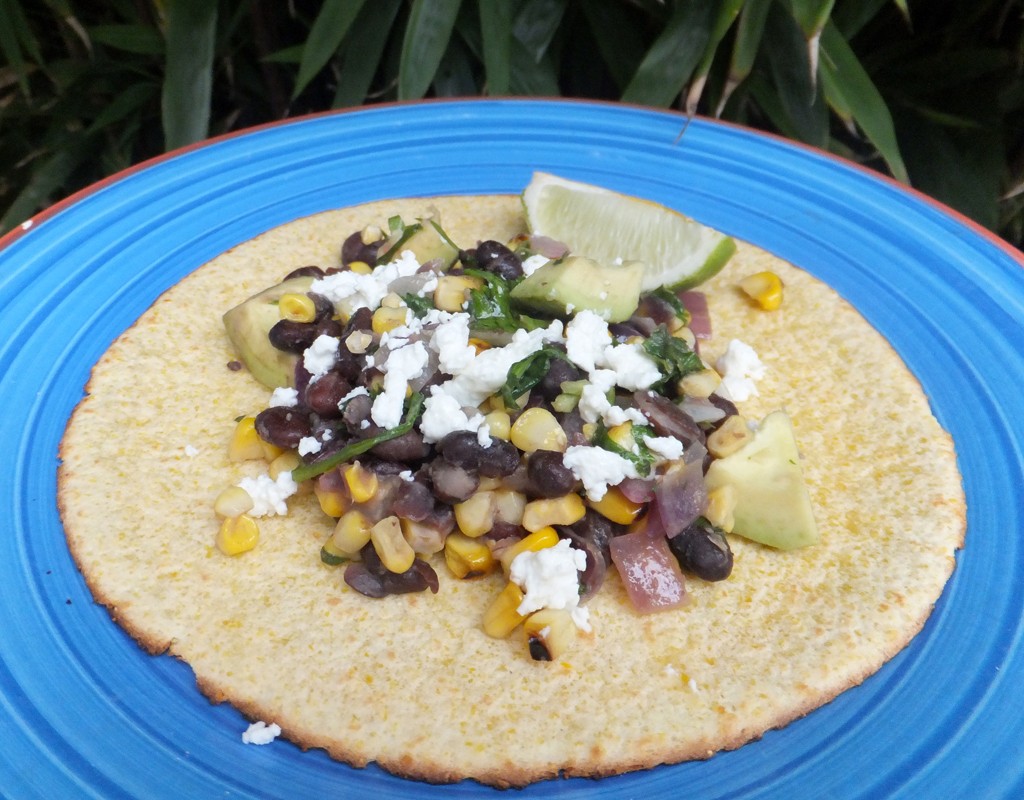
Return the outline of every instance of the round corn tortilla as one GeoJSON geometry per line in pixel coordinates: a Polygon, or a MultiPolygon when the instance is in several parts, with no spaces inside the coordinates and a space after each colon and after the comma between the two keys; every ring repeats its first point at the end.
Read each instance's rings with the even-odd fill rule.
{"type": "Polygon", "coordinates": [[[820,706],[873,673],[920,630],[951,573],[965,530],[965,503],[951,439],[935,420],[919,384],[885,340],[826,284],[744,242],[726,269],[705,286],[717,337],[701,346],[711,363],[733,337],[753,345],[768,369],[757,396],[739,406],[752,419],[783,406],[793,419],[821,537],[819,545],[784,553],[731,536],[735,565],[730,579],[714,584],[688,578],[691,601],[685,608],[642,617],[633,612],[614,571],[589,605],[593,630],[555,663],[532,662],[521,635],[497,641],[482,633],[481,616],[505,580],[499,575],[459,582],[436,560],[441,591],[371,600],[345,586],[341,569],[322,564],[318,552],[334,526],[310,495],[291,498],[289,516],[261,518],[258,548],[231,558],[216,550],[213,500],[221,490],[265,469],[262,464],[229,462],[226,448],[237,417],[265,408],[270,393],[247,373],[226,367],[235,357],[221,324],[221,313],[305,264],[335,265],[344,235],[397,214],[411,219],[436,206],[451,237],[465,247],[481,238],[505,239],[524,229],[519,198],[501,196],[389,201],[320,214],[276,228],[223,254],[167,291],[99,361],[62,442],[58,497],[69,546],[96,599],[150,653],[168,652],[192,665],[200,689],[214,702],[229,701],[251,718],[279,723],[286,738],[359,767],[372,761],[401,776],[440,783],[469,778],[498,787],[519,786],[556,775],[597,777],[709,756],[718,750],[735,748],[820,706]],[[777,312],[757,311],[734,287],[739,278],[767,268],[781,275],[786,298],[777,312]]]}

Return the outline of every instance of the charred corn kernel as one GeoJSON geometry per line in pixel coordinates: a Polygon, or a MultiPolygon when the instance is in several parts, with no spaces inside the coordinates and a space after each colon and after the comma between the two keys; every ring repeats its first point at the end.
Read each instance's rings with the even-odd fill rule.
{"type": "Polygon", "coordinates": [[[253,549],[257,544],[259,537],[259,528],[254,519],[246,514],[242,514],[238,516],[225,518],[222,522],[215,540],[216,547],[225,555],[236,555],[253,549]]]}
{"type": "Polygon", "coordinates": [[[727,533],[731,532],[734,526],[734,513],[737,501],[736,489],[733,485],[725,484],[708,492],[707,501],[704,517],[713,525],[721,529],[727,533]]]}
{"type": "Polygon", "coordinates": [[[510,582],[495,599],[484,613],[483,624],[483,629],[486,634],[494,638],[507,638],[524,619],[523,615],[519,614],[518,609],[524,598],[522,590],[515,584],[510,582]]]}
{"type": "Polygon", "coordinates": [[[355,509],[350,509],[342,514],[337,523],[331,538],[335,546],[344,553],[353,554],[358,553],[371,539],[371,525],[363,513],[355,509]]]}
{"type": "Polygon", "coordinates": [[[400,308],[405,305],[400,295],[395,292],[390,292],[381,299],[380,306],[390,308],[400,308]]]}
{"type": "Polygon", "coordinates": [[[510,441],[519,449],[527,453],[531,453],[537,450],[545,450],[564,452],[567,446],[567,436],[557,419],[549,410],[539,407],[534,407],[524,410],[512,425],[510,432],[510,441]]]}
{"type": "Polygon", "coordinates": [[[625,525],[631,524],[639,515],[646,506],[642,503],[637,503],[630,500],[624,495],[618,487],[611,486],[599,501],[588,500],[588,505],[603,516],[613,522],[625,525]]]}
{"type": "Polygon", "coordinates": [[[632,430],[632,422],[628,421],[612,427],[608,430],[608,435],[609,439],[622,448],[628,451],[633,451],[636,445],[632,430]]]}
{"type": "Polygon", "coordinates": [[[783,297],[783,284],[778,275],[770,271],[762,271],[746,277],[739,282],[740,289],[764,310],[774,310],[780,307],[783,297]]]}
{"type": "Polygon", "coordinates": [[[447,536],[444,545],[444,556],[447,567],[455,577],[461,579],[475,577],[486,574],[493,570],[496,562],[490,549],[484,542],[466,536],[457,532],[453,532],[447,536]]]}
{"type": "Polygon", "coordinates": [[[314,482],[313,491],[323,512],[331,517],[339,518],[350,508],[351,501],[346,491],[340,490],[328,490],[320,488],[319,484],[314,482]]]}
{"type": "Polygon", "coordinates": [[[444,548],[447,533],[443,528],[404,518],[400,518],[403,535],[416,554],[428,555],[439,552],[444,548]]]}
{"type": "Polygon", "coordinates": [[[696,398],[707,398],[717,390],[721,383],[721,377],[715,370],[708,368],[688,374],[679,380],[677,387],[680,394],[696,398]]]}
{"type": "Polygon", "coordinates": [[[405,307],[399,307],[393,308],[382,306],[373,312],[371,327],[375,334],[381,334],[392,330],[398,327],[405,325],[407,321],[408,309],[405,307]]]}
{"type": "Polygon", "coordinates": [[[233,486],[222,491],[217,497],[214,503],[214,510],[217,515],[226,518],[237,517],[251,510],[254,505],[253,499],[246,490],[238,486],[233,486]]]}
{"type": "Polygon", "coordinates": [[[548,526],[559,525],[570,525],[580,520],[585,514],[586,508],[580,496],[574,492],[560,497],[534,500],[526,504],[523,515],[522,526],[533,533],[548,526]]]}
{"type": "Polygon", "coordinates": [[[559,540],[557,531],[552,527],[546,527],[528,534],[513,545],[502,551],[499,557],[503,568],[507,574],[512,562],[520,553],[530,551],[535,552],[556,545],[559,540]]]}
{"type": "Polygon", "coordinates": [[[453,508],[456,523],[461,532],[470,537],[475,538],[487,533],[493,527],[495,510],[495,500],[493,491],[477,491],[474,495],[460,503],[454,504],[453,508]]]}
{"type": "Polygon", "coordinates": [[[284,452],[280,455],[271,461],[268,467],[268,473],[271,478],[275,480],[281,473],[292,471],[301,465],[302,461],[297,452],[289,450],[284,452]]]}
{"type": "Polygon", "coordinates": [[[364,261],[353,261],[348,264],[348,270],[358,274],[368,274],[372,272],[372,267],[364,261]]]}
{"type": "Polygon", "coordinates": [[[753,436],[745,418],[740,414],[728,416],[721,425],[711,434],[707,438],[707,450],[716,458],[723,458],[735,452],[753,436]]]}
{"type": "Polygon", "coordinates": [[[491,344],[485,340],[475,337],[468,338],[468,344],[474,348],[477,354],[491,348],[491,344]]]}
{"type": "Polygon", "coordinates": [[[525,493],[512,490],[505,489],[494,492],[494,516],[495,520],[515,525],[521,524],[527,500],[525,493]]]}
{"type": "Polygon", "coordinates": [[[488,428],[489,436],[507,441],[510,437],[511,421],[510,416],[505,410],[497,410],[487,413],[484,418],[488,428]]]}
{"type": "Polygon", "coordinates": [[[530,655],[535,661],[550,661],[559,657],[570,649],[577,636],[577,627],[569,611],[555,608],[543,608],[528,616],[524,622],[524,630],[526,634],[530,655]]]}
{"type": "Polygon", "coordinates": [[[691,328],[687,326],[683,326],[671,332],[672,336],[683,341],[692,349],[695,347],[696,341],[696,337],[691,328]]]}
{"type": "Polygon", "coordinates": [[[255,425],[255,416],[246,416],[238,420],[228,446],[228,456],[231,461],[242,461],[260,459],[264,457],[263,441],[256,432],[255,425]]]}
{"type": "Polygon", "coordinates": [[[373,339],[372,335],[365,331],[357,330],[348,335],[344,341],[345,346],[348,351],[353,354],[364,354],[372,343],[373,339]]]}
{"type": "Polygon", "coordinates": [[[375,472],[362,466],[358,461],[345,467],[343,475],[352,500],[357,503],[367,502],[377,493],[379,486],[378,478],[375,472]]]}
{"type": "Polygon", "coordinates": [[[326,542],[322,545],[320,556],[323,563],[329,566],[335,566],[351,560],[351,556],[338,548],[334,543],[332,538],[328,538],[326,542]]]}
{"type": "Polygon", "coordinates": [[[597,423],[584,423],[581,428],[582,435],[589,441],[592,441],[597,431],[597,423]]]}
{"type": "Polygon", "coordinates": [[[438,278],[438,284],[434,292],[433,298],[435,307],[443,311],[456,312],[461,311],[467,299],[469,290],[481,288],[482,284],[481,280],[472,276],[462,275],[443,275],[438,278]]]}
{"type": "Polygon", "coordinates": [[[397,516],[389,516],[374,524],[370,530],[370,539],[376,552],[385,568],[394,573],[400,574],[405,572],[412,566],[415,559],[415,552],[403,536],[400,521],[397,516]]]}
{"type": "Polygon", "coordinates": [[[687,321],[678,316],[674,316],[666,323],[666,327],[669,332],[674,334],[674,333],[687,325],[687,321]]]}
{"type": "Polygon", "coordinates": [[[291,321],[303,323],[313,322],[316,318],[316,306],[312,299],[306,294],[289,292],[282,295],[278,302],[279,318],[291,321]]]}

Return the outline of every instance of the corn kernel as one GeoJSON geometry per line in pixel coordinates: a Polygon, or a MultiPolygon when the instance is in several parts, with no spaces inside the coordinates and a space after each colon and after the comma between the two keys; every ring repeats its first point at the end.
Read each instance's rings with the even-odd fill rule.
{"type": "Polygon", "coordinates": [[[344,343],[347,350],[353,354],[364,354],[373,342],[373,336],[366,331],[356,330],[351,333],[345,338],[344,343]]]}
{"type": "Polygon", "coordinates": [[[494,492],[494,519],[508,524],[521,525],[527,499],[524,493],[512,490],[504,489],[494,492]]]}
{"type": "Polygon", "coordinates": [[[465,275],[443,275],[438,278],[438,283],[435,289],[433,297],[435,307],[442,311],[456,312],[461,311],[468,297],[468,292],[473,289],[479,289],[482,285],[481,279],[465,275]]]}
{"type": "Polygon", "coordinates": [[[278,308],[280,319],[303,323],[310,323],[316,319],[316,306],[312,299],[306,294],[289,292],[282,295],[278,302],[278,308]]]}
{"type": "Polygon", "coordinates": [[[371,327],[375,334],[381,334],[402,326],[406,325],[409,311],[406,307],[392,308],[382,306],[373,312],[371,327]]]}
{"type": "Polygon", "coordinates": [[[741,415],[736,414],[728,417],[707,439],[706,445],[709,452],[716,458],[723,458],[737,451],[753,436],[745,418],[741,415]]]}
{"type": "Polygon", "coordinates": [[[290,472],[300,466],[302,462],[301,458],[296,451],[289,450],[284,452],[280,455],[271,461],[268,467],[268,473],[271,478],[276,480],[279,475],[284,472],[290,472]]]}
{"type": "Polygon", "coordinates": [[[359,274],[370,274],[372,271],[372,267],[364,261],[351,261],[347,267],[349,271],[359,274]]]}
{"type": "Polygon", "coordinates": [[[317,482],[314,482],[313,491],[323,512],[330,517],[339,518],[348,510],[351,504],[350,496],[343,490],[330,490],[322,489],[317,482]]]}
{"type": "Polygon", "coordinates": [[[735,486],[728,484],[724,484],[708,492],[707,501],[704,517],[713,525],[728,533],[732,531],[735,522],[734,513],[737,501],[737,496],[735,486]]]}
{"type": "Polygon", "coordinates": [[[687,326],[683,326],[671,332],[672,337],[680,339],[692,350],[696,345],[696,337],[691,328],[687,326]]]}
{"type": "Polygon", "coordinates": [[[534,532],[546,527],[556,525],[570,525],[582,519],[586,512],[586,508],[580,496],[574,492],[557,498],[546,498],[534,500],[526,504],[521,525],[529,531],[534,532]]]}
{"type": "Polygon", "coordinates": [[[443,528],[404,518],[400,518],[403,535],[416,554],[429,555],[441,551],[444,547],[447,534],[443,528]]]}
{"type": "Polygon", "coordinates": [[[254,505],[253,499],[246,490],[238,486],[232,486],[222,491],[214,501],[214,510],[217,515],[226,518],[237,517],[251,510],[254,505]]]}
{"type": "Polygon", "coordinates": [[[461,532],[470,537],[475,538],[487,533],[493,527],[495,510],[495,502],[494,493],[490,491],[478,491],[466,500],[453,506],[456,523],[461,532]]]}
{"type": "Polygon", "coordinates": [[[494,638],[507,638],[524,619],[523,615],[519,614],[517,609],[523,601],[524,595],[522,591],[516,584],[509,582],[484,613],[483,624],[483,629],[486,634],[494,638]]]}
{"type": "Polygon", "coordinates": [[[253,518],[245,514],[237,516],[225,518],[221,524],[215,540],[216,547],[224,554],[231,556],[252,550],[257,544],[259,537],[259,527],[253,518]]]}
{"type": "Polygon", "coordinates": [[[395,292],[390,292],[381,299],[379,306],[394,309],[402,308],[405,305],[400,295],[395,292]]]}
{"type": "Polygon", "coordinates": [[[509,414],[503,410],[497,410],[487,413],[484,418],[488,428],[489,436],[507,441],[510,439],[511,421],[509,414]]]}
{"type": "Polygon", "coordinates": [[[371,525],[363,513],[355,509],[347,510],[339,519],[332,535],[332,541],[337,548],[343,552],[350,554],[358,553],[371,539],[371,525]]]}
{"type": "Polygon", "coordinates": [[[553,527],[546,527],[532,532],[501,552],[500,559],[502,566],[506,573],[509,571],[512,562],[520,553],[530,551],[534,552],[554,546],[558,543],[559,539],[557,532],[553,527]]]}
{"type": "Polygon", "coordinates": [[[584,423],[581,428],[581,432],[587,441],[592,441],[597,431],[597,422],[593,423],[584,423]]]}
{"type": "Polygon", "coordinates": [[[526,635],[530,654],[534,660],[549,661],[559,657],[571,647],[577,636],[577,627],[569,611],[555,608],[543,608],[530,615],[524,622],[524,631],[526,635]]]}
{"type": "Polygon", "coordinates": [[[708,368],[688,374],[679,380],[677,387],[679,393],[686,396],[696,398],[707,398],[711,396],[721,383],[721,377],[715,370],[708,368]]]}
{"type": "Polygon", "coordinates": [[[468,338],[468,344],[474,348],[477,354],[479,354],[484,351],[491,348],[491,344],[485,340],[475,337],[468,338]]]}
{"type": "Polygon", "coordinates": [[[564,452],[567,446],[567,435],[555,416],[548,410],[540,407],[528,408],[521,413],[511,427],[510,440],[517,448],[527,453],[531,453],[537,450],[545,450],[564,452]]]}
{"type": "Polygon", "coordinates": [[[632,430],[632,424],[631,420],[609,428],[607,433],[610,440],[625,450],[629,451],[633,451],[636,445],[632,430]]]}
{"type": "Polygon", "coordinates": [[[376,552],[385,568],[394,573],[401,574],[411,568],[415,559],[415,552],[403,536],[400,522],[398,516],[389,516],[376,523],[370,530],[370,539],[376,552]]]}
{"type": "Polygon", "coordinates": [[[360,241],[365,245],[370,245],[375,243],[384,238],[384,234],[380,227],[375,225],[367,225],[360,233],[360,241]]]}
{"type": "Polygon", "coordinates": [[[260,459],[264,457],[263,441],[256,432],[255,425],[255,416],[246,416],[238,420],[228,446],[228,457],[233,462],[260,459]]]}
{"type": "Polygon", "coordinates": [[[447,536],[444,545],[445,562],[454,576],[461,579],[480,576],[492,571],[496,563],[490,548],[482,541],[468,537],[463,534],[453,532],[447,536]]]}
{"type": "Polygon", "coordinates": [[[770,271],[763,271],[746,277],[739,282],[739,288],[759,306],[765,310],[774,310],[780,307],[783,299],[783,284],[778,275],[770,271]]]}
{"type": "Polygon", "coordinates": [[[378,492],[379,481],[375,472],[362,466],[358,461],[346,466],[343,473],[345,482],[353,502],[362,503],[369,501],[378,492]]]}
{"type": "Polygon", "coordinates": [[[598,501],[588,500],[588,505],[602,515],[613,522],[626,525],[631,524],[639,515],[646,506],[642,503],[637,503],[630,500],[624,495],[618,487],[613,486],[608,488],[604,496],[598,501]]]}

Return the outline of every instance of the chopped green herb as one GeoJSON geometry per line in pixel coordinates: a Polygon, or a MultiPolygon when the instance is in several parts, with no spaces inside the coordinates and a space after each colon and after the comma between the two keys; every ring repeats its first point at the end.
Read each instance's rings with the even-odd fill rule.
{"type": "Polygon", "coordinates": [[[531,390],[547,375],[552,359],[558,358],[568,360],[566,354],[554,347],[544,347],[512,365],[508,372],[506,382],[499,392],[507,407],[515,407],[517,399],[525,393],[531,390]]]}
{"type": "Polygon", "coordinates": [[[676,293],[663,286],[653,290],[650,294],[666,303],[672,308],[676,315],[685,325],[689,324],[691,318],[690,314],[676,293]]]}
{"type": "Polygon", "coordinates": [[[299,482],[318,476],[351,459],[366,452],[376,445],[407,433],[412,429],[423,408],[424,398],[420,392],[414,392],[409,398],[404,418],[399,425],[374,436],[350,444],[320,461],[301,465],[292,471],[292,479],[299,482]]]}
{"type": "Polygon", "coordinates": [[[603,422],[599,422],[593,438],[593,444],[615,453],[633,463],[639,475],[645,477],[649,474],[656,457],[642,440],[646,436],[656,436],[654,430],[649,426],[633,424],[631,428],[631,433],[636,447],[635,451],[623,447],[612,439],[607,428],[603,422]]]}
{"type": "Polygon", "coordinates": [[[402,296],[402,299],[417,318],[421,318],[434,308],[434,304],[430,298],[411,293],[402,296]]]}
{"type": "Polygon", "coordinates": [[[510,282],[489,271],[474,269],[466,269],[465,274],[481,279],[485,283],[480,289],[471,289],[467,309],[473,320],[471,327],[487,330],[499,330],[509,332],[514,332],[519,329],[532,330],[539,327],[544,327],[547,323],[528,316],[517,313],[512,310],[510,299],[510,292],[516,282],[510,282]]]}
{"type": "Polygon", "coordinates": [[[704,369],[704,365],[699,356],[681,339],[672,336],[662,324],[644,341],[642,346],[645,352],[654,360],[663,376],[663,378],[651,387],[657,391],[673,386],[684,376],[704,369]]]}

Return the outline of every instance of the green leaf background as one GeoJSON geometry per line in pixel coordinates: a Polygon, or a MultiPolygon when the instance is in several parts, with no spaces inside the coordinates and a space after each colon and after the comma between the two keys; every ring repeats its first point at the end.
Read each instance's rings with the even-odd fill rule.
{"type": "Polygon", "coordinates": [[[705,115],[772,132],[839,154],[932,195],[1020,246],[1024,227],[1024,26],[1020,6],[1000,0],[547,0],[138,0],[0,0],[0,195],[0,231],[7,231],[47,205],[133,163],[220,133],[327,109],[442,96],[561,96],[627,102],[681,110],[681,133],[689,116],[705,115]]]}

